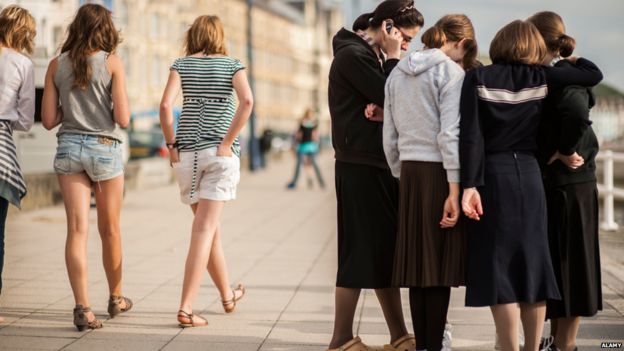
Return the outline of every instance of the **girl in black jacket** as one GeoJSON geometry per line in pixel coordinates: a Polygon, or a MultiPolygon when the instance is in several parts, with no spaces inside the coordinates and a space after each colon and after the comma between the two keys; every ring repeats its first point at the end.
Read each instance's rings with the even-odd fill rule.
{"type": "Polygon", "coordinates": [[[365,108],[370,102],[382,107],[384,103],[384,89],[386,78],[399,61],[401,49],[405,50],[425,22],[411,0],[385,0],[373,12],[362,15],[354,24],[354,33],[342,28],[333,39],[334,56],[329,75],[329,104],[336,161],[335,169],[338,219],[338,267],[336,288],[334,333],[329,349],[356,351],[368,349],[358,337],[353,336],[353,320],[361,289],[374,289],[382,307],[391,335],[391,350],[398,346],[411,349],[415,348],[414,337],[408,334],[403,317],[399,288],[391,288],[391,283],[397,226],[398,182],[392,175],[386,161],[382,144],[382,122],[365,118],[365,108]]]}
{"type": "Polygon", "coordinates": [[[537,351],[543,328],[547,299],[560,299],[548,247],[546,202],[539,168],[535,155],[537,148],[536,138],[544,99],[548,91],[574,84],[593,86],[602,79],[602,74],[596,66],[588,60],[578,59],[575,66],[561,68],[541,66],[547,51],[544,41],[535,26],[529,22],[515,21],[506,26],[497,33],[490,47],[491,65],[469,71],[465,76],[460,107],[460,148],[461,180],[464,191],[462,205],[465,214],[472,219],[468,229],[468,258],[466,288],[466,306],[490,306],[503,350],[518,350],[518,320],[522,319],[525,336],[525,351],[537,351]]]}
{"type": "MultiPolygon", "coordinates": [[[[594,104],[594,97],[590,88],[579,86],[568,86],[548,93],[538,137],[538,157],[542,170],[548,208],[548,225],[549,245],[553,266],[562,300],[547,300],[546,316],[551,320],[551,331],[556,347],[562,351],[576,350],[576,337],[580,324],[580,317],[594,316],[602,307],[602,301],[598,230],[598,196],[595,172],[595,157],[598,151],[598,141],[591,127],[589,111],[594,104]]],[[[536,26],[545,40],[548,51],[545,61],[549,66],[555,58],[571,56],[575,46],[575,40],[565,34],[565,26],[560,16],[552,12],[540,12],[527,19],[536,26]]],[[[568,67],[572,65],[568,60],[560,60],[554,67],[568,67]]]]}

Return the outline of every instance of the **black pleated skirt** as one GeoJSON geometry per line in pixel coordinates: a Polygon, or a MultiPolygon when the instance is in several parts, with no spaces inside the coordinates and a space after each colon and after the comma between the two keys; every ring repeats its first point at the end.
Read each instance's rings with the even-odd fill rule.
{"type": "Polygon", "coordinates": [[[469,220],[468,231],[468,258],[466,288],[466,306],[488,306],[518,302],[531,303],[560,298],[550,256],[548,242],[546,201],[539,167],[534,156],[523,153],[505,152],[485,156],[485,185],[479,188],[484,213],[480,221],[469,220]]]}
{"type": "Polygon", "coordinates": [[[458,223],[455,227],[447,229],[440,228],[444,205],[449,193],[449,186],[446,173],[442,163],[413,161],[403,161],[401,170],[399,204],[399,221],[393,275],[393,285],[401,287],[456,287],[464,284],[465,278],[465,247],[466,241],[465,224],[465,218],[462,214],[458,223]]]}
{"type": "Polygon", "coordinates": [[[548,226],[550,250],[555,274],[562,300],[547,300],[547,318],[563,318],[581,316],[587,317],[595,315],[602,307],[601,275],[600,268],[598,214],[598,194],[595,181],[556,187],[546,189],[548,208],[548,226]]]}
{"type": "Polygon", "coordinates": [[[391,283],[397,228],[398,188],[398,180],[392,176],[390,170],[366,165],[336,161],[335,168],[335,175],[337,200],[338,268],[336,286],[347,288],[363,288],[374,289],[391,287],[391,283]]]}

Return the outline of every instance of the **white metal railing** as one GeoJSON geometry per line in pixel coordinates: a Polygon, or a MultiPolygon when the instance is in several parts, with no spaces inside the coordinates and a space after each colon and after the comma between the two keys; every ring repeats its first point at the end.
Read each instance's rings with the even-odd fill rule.
{"type": "Polygon", "coordinates": [[[603,161],[603,184],[598,184],[599,193],[603,198],[603,220],[600,225],[600,229],[607,231],[616,231],[619,227],[615,221],[614,204],[615,199],[624,200],[624,189],[614,187],[614,162],[624,162],[624,153],[615,153],[611,150],[606,150],[599,153],[596,158],[597,161],[603,161]]]}

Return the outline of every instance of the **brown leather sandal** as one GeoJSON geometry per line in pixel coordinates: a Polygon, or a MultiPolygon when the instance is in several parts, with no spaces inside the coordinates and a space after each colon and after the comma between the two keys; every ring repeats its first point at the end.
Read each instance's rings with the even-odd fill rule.
{"type": "Polygon", "coordinates": [[[190,314],[186,312],[183,310],[179,310],[177,316],[179,324],[179,327],[183,328],[194,327],[201,327],[206,326],[209,324],[207,320],[203,317],[197,316],[191,313],[190,314]],[[185,323],[180,320],[182,319],[187,319],[191,322],[189,323],[185,323]],[[203,322],[196,323],[196,319],[198,319],[203,322]]]}
{"type": "Polygon", "coordinates": [[[410,351],[415,350],[416,346],[416,340],[414,335],[410,334],[407,334],[402,337],[398,339],[390,344],[384,345],[383,350],[392,351],[410,351]]]}
{"type": "Polygon", "coordinates": [[[76,305],[73,311],[74,319],[74,324],[78,330],[81,332],[88,328],[89,329],[99,329],[103,327],[101,321],[96,318],[90,322],[86,314],[87,312],[92,312],[91,308],[80,305],[76,305]]]}
{"type": "Polygon", "coordinates": [[[125,312],[129,311],[133,306],[132,300],[124,296],[117,296],[111,295],[109,299],[108,306],[108,312],[111,318],[113,318],[118,315],[125,312]],[[122,301],[125,302],[125,307],[123,308],[120,307],[122,301]]]}
{"type": "Polygon", "coordinates": [[[231,299],[226,300],[222,300],[222,304],[225,312],[228,313],[233,313],[236,307],[236,302],[243,298],[245,296],[246,290],[246,289],[243,284],[239,284],[236,288],[232,290],[233,296],[231,299]],[[241,292],[240,296],[236,297],[236,294],[237,290],[241,292]]]}
{"type": "Polygon", "coordinates": [[[364,344],[361,340],[359,336],[358,336],[349,341],[341,346],[337,348],[329,349],[326,350],[328,351],[373,351],[374,349],[364,344]]]}

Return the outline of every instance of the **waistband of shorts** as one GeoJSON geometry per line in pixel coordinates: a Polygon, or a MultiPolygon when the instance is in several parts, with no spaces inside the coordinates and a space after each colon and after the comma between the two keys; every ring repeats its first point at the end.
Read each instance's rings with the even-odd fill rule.
{"type": "Polygon", "coordinates": [[[96,142],[103,145],[118,146],[121,142],[114,138],[106,136],[95,135],[89,134],[67,133],[63,133],[58,136],[59,142],[66,141],[73,141],[96,142]]]}

